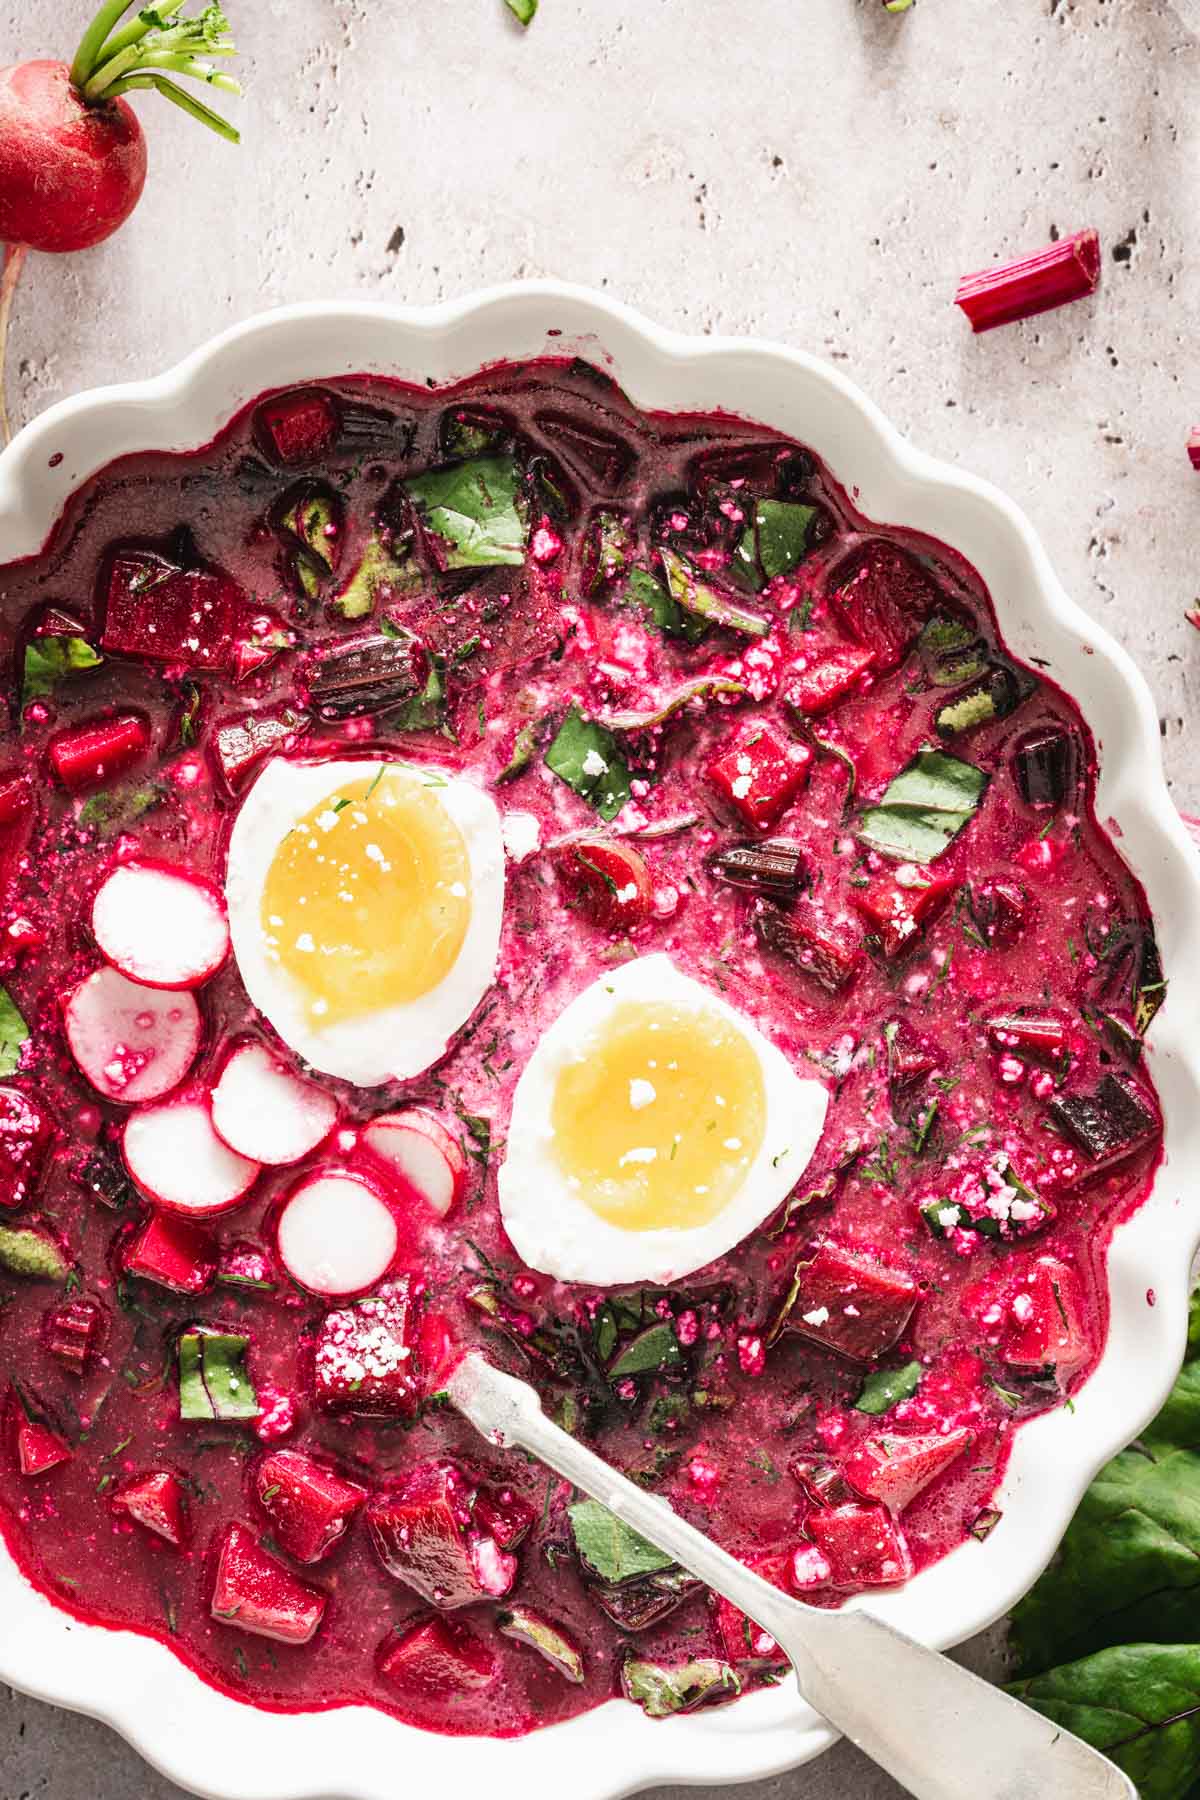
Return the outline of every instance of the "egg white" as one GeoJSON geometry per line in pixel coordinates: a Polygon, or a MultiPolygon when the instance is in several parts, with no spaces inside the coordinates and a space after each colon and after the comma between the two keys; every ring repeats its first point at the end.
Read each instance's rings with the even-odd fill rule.
{"type": "MultiPolygon", "coordinates": [[[[365,1087],[415,1077],[436,1062],[491,985],[496,971],[504,901],[505,863],[499,813],[491,799],[470,781],[414,764],[368,760],[301,762],[278,758],[269,760],[242,803],[230,837],[225,890],[233,951],[247,994],[285,1042],[317,1070],[365,1087]],[[471,911],[465,938],[455,962],[438,984],[417,999],[315,1027],[308,1013],[311,996],[279,964],[270,960],[261,918],[263,892],[276,851],[295,823],[340,786],[372,778],[389,768],[404,768],[424,777],[431,793],[462,833],[470,871],[471,911]]],[[[395,918],[396,932],[405,931],[404,918],[395,918]]]]}
{"type": "Polygon", "coordinates": [[[498,1188],[503,1223],[514,1246],[526,1265],[560,1279],[603,1287],[642,1281],[668,1283],[712,1262],[737,1245],[779,1206],[802,1174],[820,1139],[829,1099],[820,1081],[799,1077],[781,1052],[747,1019],[716,994],[677,970],[667,954],[658,953],[632,960],[583,989],[541,1037],[518,1081],[498,1188]],[[584,1056],[586,1044],[602,1031],[617,1008],[628,1002],[664,1002],[729,1021],[750,1044],[762,1073],[766,1102],[763,1144],[724,1209],[701,1226],[633,1231],[600,1217],[568,1184],[553,1150],[552,1108],[560,1075],[584,1056]]]}

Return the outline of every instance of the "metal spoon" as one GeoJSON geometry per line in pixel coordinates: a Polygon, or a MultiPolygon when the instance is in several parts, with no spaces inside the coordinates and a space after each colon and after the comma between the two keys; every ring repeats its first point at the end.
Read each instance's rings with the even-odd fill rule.
{"type": "Polygon", "coordinates": [[[1094,1749],[1005,1693],[862,1611],[815,1609],[778,1591],[677,1515],[664,1499],[644,1492],[546,1418],[533,1387],[496,1369],[479,1353],[465,1355],[446,1385],[452,1403],[485,1438],[502,1448],[523,1448],[605,1507],[768,1631],[791,1659],[805,1700],[920,1800],[1121,1800],[1138,1800],[1135,1786],[1116,1766],[1094,1749]]]}

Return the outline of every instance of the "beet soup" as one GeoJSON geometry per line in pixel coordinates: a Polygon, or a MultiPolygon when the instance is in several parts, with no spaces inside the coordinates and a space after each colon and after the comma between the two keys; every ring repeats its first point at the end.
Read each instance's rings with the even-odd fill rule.
{"type": "Polygon", "coordinates": [[[0,570],[9,720],[0,787],[0,1378],[0,1518],[27,1578],[82,1619],[153,1634],[221,1690],[271,1709],[366,1703],[438,1732],[516,1735],[623,1694],[657,1717],[778,1681],[787,1665],[760,1630],[542,1467],[489,1450],[448,1408],[438,1385],[455,1345],[477,1344],[536,1384],[553,1418],[782,1587],[820,1604],[897,1583],[997,1522],[992,1498],[1020,1423],[1067,1400],[1103,1348],[1110,1226],[1144,1198],[1159,1149],[1160,1113],[1140,1052],[1165,984],[1143,893],[1094,816],[1095,750],[1073,702],[1005,650],[979,577],[945,545],[867,522],[809,451],[736,418],[641,414],[597,368],[564,360],[496,367],[448,391],[355,377],[263,397],[201,452],[125,457],[80,487],[42,554],[0,570]]]}

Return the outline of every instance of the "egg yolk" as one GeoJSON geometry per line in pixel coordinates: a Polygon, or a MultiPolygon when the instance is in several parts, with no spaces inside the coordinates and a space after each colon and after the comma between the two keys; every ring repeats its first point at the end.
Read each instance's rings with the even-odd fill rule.
{"type": "Polygon", "coordinates": [[[296,822],[278,847],[264,883],[261,916],[268,956],[304,989],[310,1020],[318,1027],[420,999],[445,978],[461,951],[471,917],[470,863],[465,839],[433,789],[409,771],[390,769],[337,788],[296,822]]]}
{"type": "Polygon", "coordinates": [[[758,1058],[744,1035],[722,1015],[676,1004],[628,1002],[616,1008],[606,1025],[558,1077],[551,1114],[555,1153],[567,1182],[597,1215],[626,1230],[687,1229],[703,1225],[718,1215],[733,1197],[762,1146],[766,1119],[765,1087],[758,1058]]]}

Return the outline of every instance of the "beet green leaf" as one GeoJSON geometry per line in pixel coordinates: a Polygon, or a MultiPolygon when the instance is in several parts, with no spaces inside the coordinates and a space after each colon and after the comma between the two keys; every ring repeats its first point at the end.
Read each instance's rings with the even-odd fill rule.
{"type": "Polygon", "coordinates": [[[892,780],[879,803],[862,812],[856,835],[867,845],[898,860],[926,864],[938,857],[975,815],[990,777],[973,765],[939,750],[923,749],[892,780]]]}

